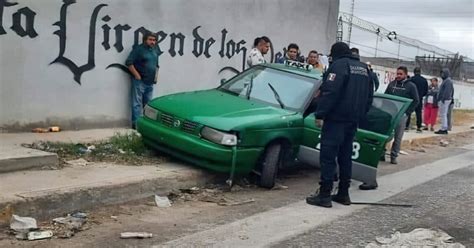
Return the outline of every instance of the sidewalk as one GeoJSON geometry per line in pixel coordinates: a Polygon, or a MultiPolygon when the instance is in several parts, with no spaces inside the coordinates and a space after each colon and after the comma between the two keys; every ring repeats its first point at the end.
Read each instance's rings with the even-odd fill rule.
{"type": "MultiPolygon", "coordinates": [[[[136,166],[121,165],[106,163],[94,163],[83,166],[79,165],[65,167],[59,170],[34,170],[0,173],[0,212],[8,203],[13,206],[16,214],[43,219],[60,215],[76,210],[86,210],[102,204],[108,204],[121,203],[146,197],[156,194],[166,195],[171,189],[188,188],[214,182],[219,179],[222,183],[227,175],[218,175],[181,163],[167,162],[158,165],[136,166]]],[[[0,134],[0,143],[1,153],[5,154],[12,153],[15,149],[27,149],[21,147],[21,143],[30,143],[41,140],[85,143],[108,138],[118,132],[126,132],[131,131],[126,129],[100,129],[96,130],[70,131],[57,133],[37,134],[30,133],[12,134],[0,134]]],[[[468,126],[463,127],[455,127],[453,132],[446,136],[437,135],[430,132],[416,133],[415,130],[405,133],[404,142],[410,143],[450,137],[461,133],[474,131],[468,126]]],[[[29,152],[35,151],[28,148],[29,152]]]]}
{"type": "Polygon", "coordinates": [[[42,219],[77,210],[89,209],[97,205],[119,203],[143,198],[155,194],[166,194],[173,189],[197,186],[213,181],[218,176],[181,163],[171,162],[156,165],[138,166],[123,165],[108,163],[89,163],[85,166],[77,165],[68,165],[64,168],[57,170],[31,170],[46,167],[55,168],[54,163],[58,163],[57,155],[37,150],[22,147],[21,144],[42,141],[81,143],[85,144],[110,138],[117,133],[131,132],[131,129],[96,129],[92,130],[68,131],[53,133],[0,133],[0,211],[8,204],[12,205],[16,214],[42,219]],[[31,169],[20,171],[5,170],[18,166],[22,169],[31,169]],[[45,158],[49,158],[48,163],[44,163],[45,158]],[[24,160],[19,160],[20,156],[24,160]]]}
{"type": "Polygon", "coordinates": [[[455,135],[464,133],[474,131],[469,125],[465,125],[463,126],[454,126],[452,131],[450,131],[448,135],[438,135],[433,133],[435,132],[428,131],[424,131],[421,133],[416,133],[416,130],[410,130],[405,132],[403,138],[402,144],[402,148],[408,144],[417,143],[429,142],[434,141],[440,139],[446,139],[450,138],[455,135]]]}
{"type": "Polygon", "coordinates": [[[53,168],[57,167],[59,162],[56,154],[22,147],[21,145],[25,143],[32,143],[38,141],[70,142],[73,143],[86,143],[100,140],[108,138],[112,136],[116,133],[122,133],[127,132],[127,129],[95,129],[91,130],[71,131],[66,131],[54,133],[0,133],[0,173],[36,168],[53,168]]]}

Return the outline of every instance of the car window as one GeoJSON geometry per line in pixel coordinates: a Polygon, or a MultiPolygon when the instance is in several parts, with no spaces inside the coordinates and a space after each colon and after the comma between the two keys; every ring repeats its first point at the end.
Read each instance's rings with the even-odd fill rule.
{"type": "Polygon", "coordinates": [[[404,106],[404,102],[399,102],[394,100],[377,97],[374,97],[372,105],[368,112],[367,117],[367,122],[362,125],[361,128],[370,131],[375,132],[380,134],[389,135],[391,125],[393,120],[404,106]]]}
{"type": "Polygon", "coordinates": [[[243,98],[250,98],[250,100],[257,100],[265,102],[275,106],[280,107],[280,104],[275,95],[278,95],[285,109],[300,110],[306,102],[313,88],[314,84],[317,80],[299,75],[264,67],[255,67],[243,73],[221,87],[221,89],[234,93],[243,98]]]}

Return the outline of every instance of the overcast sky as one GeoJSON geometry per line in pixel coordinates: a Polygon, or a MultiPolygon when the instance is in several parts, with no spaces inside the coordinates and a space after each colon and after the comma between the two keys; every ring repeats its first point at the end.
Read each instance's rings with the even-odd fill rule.
{"type": "MultiPolygon", "coordinates": [[[[394,30],[399,34],[425,42],[453,52],[459,52],[463,55],[474,59],[474,0],[355,0],[354,16],[377,24],[384,27],[389,30],[394,30]]],[[[352,0],[340,0],[340,10],[349,13],[352,0]]]]}

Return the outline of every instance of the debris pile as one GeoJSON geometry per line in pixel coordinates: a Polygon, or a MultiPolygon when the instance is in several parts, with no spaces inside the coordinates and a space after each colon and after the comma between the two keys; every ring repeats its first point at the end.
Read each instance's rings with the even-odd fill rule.
{"type": "Polygon", "coordinates": [[[65,217],[60,217],[53,219],[53,227],[52,227],[56,236],[60,238],[70,238],[76,234],[74,233],[76,233],[83,230],[83,226],[87,221],[87,214],[81,212],[77,212],[72,214],[65,217]]]}
{"type": "Polygon", "coordinates": [[[35,240],[48,239],[53,237],[64,238],[70,238],[80,231],[84,230],[83,226],[87,221],[87,214],[80,212],[76,212],[67,216],[53,219],[51,223],[39,227],[37,223],[36,219],[29,217],[23,217],[13,214],[10,221],[10,234],[15,235],[16,238],[20,240],[35,240]]]}
{"type": "MultiPolygon", "coordinates": [[[[225,191],[221,188],[217,187],[208,188],[204,188],[192,187],[193,188],[185,189],[175,190],[169,193],[168,197],[171,201],[175,202],[180,201],[184,202],[189,201],[199,201],[204,202],[215,203],[221,206],[234,206],[246,204],[251,203],[256,201],[253,199],[238,200],[230,198],[224,195],[225,191]]],[[[234,186],[235,189],[230,191],[239,191],[244,189],[240,186],[238,187],[234,186]]]]}
{"type": "Polygon", "coordinates": [[[400,247],[432,247],[455,248],[465,248],[465,246],[459,243],[455,243],[452,237],[443,231],[441,230],[435,230],[420,228],[418,228],[408,233],[404,233],[396,232],[392,234],[390,238],[380,237],[376,237],[376,241],[368,244],[365,248],[377,248],[400,247]]]}

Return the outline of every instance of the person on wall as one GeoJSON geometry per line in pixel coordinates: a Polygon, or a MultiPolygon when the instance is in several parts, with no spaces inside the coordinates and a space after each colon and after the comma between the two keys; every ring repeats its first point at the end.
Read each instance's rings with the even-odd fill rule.
{"type": "Polygon", "coordinates": [[[284,64],[287,61],[294,61],[303,62],[299,56],[300,54],[299,46],[297,44],[293,43],[292,43],[288,45],[287,50],[285,56],[283,56],[279,58],[277,58],[276,63],[284,64]]]}
{"type": "Polygon", "coordinates": [[[132,128],[135,129],[137,120],[143,113],[144,106],[151,100],[153,93],[153,87],[157,82],[158,78],[159,64],[158,56],[159,58],[160,49],[157,43],[157,35],[150,32],[148,32],[143,35],[143,43],[134,47],[128,57],[125,63],[132,75],[132,84],[131,86],[132,102],[131,116],[132,128]]]}
{"type": "Polygon", "coordinates": [[[254,41],[254,48],[251,49],[247,58],[247,65],[250,67],[259,64],[267,63],[264,57],[265,54],[267,54],[270,48],[270,40],[267,36],[263,36],[261,37],[257,37],[254,41]]]}
{"type": "Polygon", "coordinates": [[[311,65],[316,70],[317,70],[322,73],[324,71],[324,67],[322,63],[320,63],[319,59],[319,55],[317,51],[315,50],[313,50],[309,52],[307,59],[307,63],[311,65]]]}

